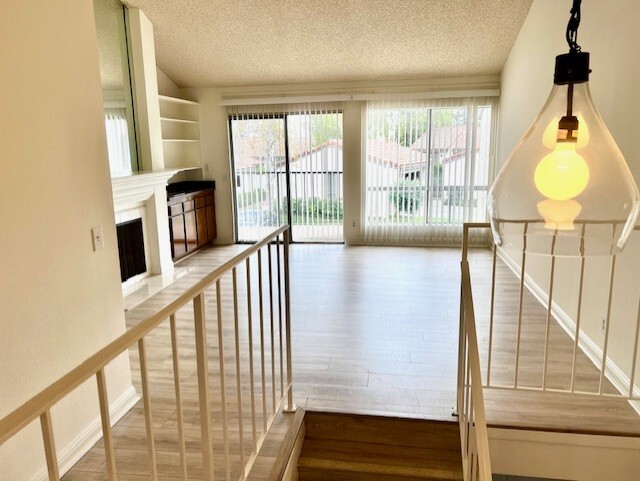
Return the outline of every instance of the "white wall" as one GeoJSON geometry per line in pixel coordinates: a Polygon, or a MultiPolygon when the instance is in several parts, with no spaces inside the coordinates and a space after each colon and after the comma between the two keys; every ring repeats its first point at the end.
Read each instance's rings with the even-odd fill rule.
{"type": "MultiPolygon", "coordinates": [[[[4,46],[0,60],[0,167],[0,249],[3,253],[0,280],[0,418],[5,416],[45,387],[66,373],[125,330],[114,217],[107,155],[95,26],[91,2],[25,0],[18,2],[3,2],[0,18],[0,43],[4,46]],[[91,230],[92,226],[102,226],[105,248],[93,253],[91,230]]],[[[53,409],[53,422],[58,452],[62,452],[99,415],[95,380],[91,379],[53,409]]],[[[0,478],[4,481],[27,481],[45,465],[39,423],[35,422],[0,449],[0,478]]],[[[110,401],[114,402],[131,387],[128,358],[124,355],[107,369],[110,401]]]]}
{"type": "Polygon", "coordinates": [[[173,97],[181,97],[181,90],[160,68],[156,68],[158,88],[158,94],[161,95],[173,97]]]}
{"type": "Polygon", "coordinates": [[[204,171],[203,176],[205,180],[216,180],[215,193],[217,234],[215,244],[229,244],[234,242],[233,195],[230,166],[228,143],[228,126],[227,108],[218,105],[222,98],[220,89],[214,88],[182,89],[182,97],[197,100],[200,104],[200,133],[201,157],[204,171]]]}
{"type": "MultiPolygon", "coordinates": [[[[613,0],[605,2],[592,1],[582,3],[582,19],[578,39],[584,50],[591,53],[591,69],[590,85],[595,104],[627,160],[637,182],[640,182],[640,142],[637,119],[640,108],[640,64],[636,50],[640,42],[640,30],[637,25],[640,14],[640,3],[636,0],[613,0]]],[[[501,85],[499,147],[499,162],[503,163],[542,107],[552,87],[555,55],[568,51],[564,37],[571,1],[535,0],[502,72],[501,85]]],[[[640,232],[636,232],[633,239],[619,259],[615,280],[609,354],[612,361],[628,376],[631,370],[630,362],[637,317],[640,280],[640,232]]],[[[587,261],[582,327],[585,332],[598,346],[602,347],[604,338],[602,319],[606,316],[609,264],[608,258],[587,261]]],[[[557,279],[553,296],[559,307],[575,320],[577,312],[578,261],[563,259],[557,263],[557,279]]],[[[527,271],[539,285],[546,290],[548,286],[549,259],[531,255],[527,261],[527,271]]],[[[511,255],[516,261],[519,255],[511,255]]]]}
{"type": "Polygon", "coordinates": [[[346,244],[356,245],[364,243],[363,228],[363,205],[361,192],[364,187],[363,178],[363,167],[362,156],[364,152],[363,140],[366,136],[366,128],[364,124],[364,102],[348,102],[344,104],[343,117],[343,177],[344,219],[343,230],[346,244]]]}

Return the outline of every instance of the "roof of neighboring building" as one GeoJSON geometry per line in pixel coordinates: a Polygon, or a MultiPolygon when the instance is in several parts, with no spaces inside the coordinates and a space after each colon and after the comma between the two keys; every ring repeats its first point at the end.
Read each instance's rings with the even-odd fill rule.
{"type": "Polygon", "coordinates": [[[325,142],[304,150],[291,157],[291,163],[299,160],[303,157],[314,153],[324,149],[328,147],[333,146],[342,147],[342,139],[329,139],[325,141],[325,142]]]}
{"type": "MultiPolygon", "coordinates": [[[[409,148],[382,138],[366,140],[366,151],[368,159],[374,162],[395,167],[406,166],[418,166],[427,162],[427,156],[425,152],[428,144],[428,132],[419,137],[409,148]]],[[[466,144],[466,124],[460,124],[447,126],[437,127],[432,130],[431,143],[431,150],[450,150],[449,155],[441,161],[454,160],[463,156],[466,144]]],[[[256,146],[252,144],[252,139],[240,138],[234,140],[234,159],[236,168],[248,168],[257,166],[262,163],[262,159],[253,154],[256,146]]],[[[330,147],[343,147],[342,139],[330,139],[320,144],[306,149],[291,157],[291,162],[298,162],[303,158],[330,147]]],[[[476,149],[479,149],[481,135],[476,135],[476,149]]],[[[284,161],[284,152],[276,164],[281,166],[284,161]]]]}
{"type": "Polygon", "coordinates": [[[391,142],[385,139],[376,139],[374,140],[368,140],[366,144],[368,158],[375,162],[394,166],[416,164],[426,162],[426,155],[420,151],[391,142]]]}
{"type": "MultiPolygon", "coordinates": [[[[463,149],[466,147],[467,137],[467,128],[466,124],[456,124],[436,127],[431,130],[431,137],[429,140],[429,131],[418,138],[411,146],[411,149],[426,150],[429,144],[430,139],[430,148],[433,150],[452,149],[456,148],[463,149]]],[[[481,137],[481,130],[479,126],[476,137],[476,150],[479,146],[481,137]]]]}

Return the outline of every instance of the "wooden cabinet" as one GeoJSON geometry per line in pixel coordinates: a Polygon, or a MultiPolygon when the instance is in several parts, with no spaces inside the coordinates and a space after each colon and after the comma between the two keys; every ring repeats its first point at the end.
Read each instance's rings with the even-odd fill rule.
{"type": "Polygon", "coordinates": [[[208,238],[207,231],[207,221],[206,210],[204,206],[200,208],[196,208],[196,217],[197,239],[197,248],[201,247],[205,245],[212,240],[208,238]]]}
{"type": "Polygon", "coordinates": [[[175,260],[182,257],[187,254],[186,245],[185,225],[183,213],[182,212],[169,218],[171,239],[172,257],[175,260]]]}
{"type": "Polygon", "coordinates": [[[216,238],[214,188],[207,188],[185,193],[168,193],[168,206],[169,224],[171,237],[172,257],[175,261],[211,243],[216,238]]]}

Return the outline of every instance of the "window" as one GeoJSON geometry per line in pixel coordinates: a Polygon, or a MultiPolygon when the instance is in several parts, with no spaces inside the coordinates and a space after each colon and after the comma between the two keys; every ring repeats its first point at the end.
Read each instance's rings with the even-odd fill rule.
{"type": "Polygon", "coordinates": [[[462,223],[469,221],[485,221],[488,188],[493,164],[491,142],[493,127],[493,99],[454,99],[446,101],[368,102],[366,114],[365,196],[365,237],[371,243],[405,243],[432,244],[460,242],[462,223]]]}

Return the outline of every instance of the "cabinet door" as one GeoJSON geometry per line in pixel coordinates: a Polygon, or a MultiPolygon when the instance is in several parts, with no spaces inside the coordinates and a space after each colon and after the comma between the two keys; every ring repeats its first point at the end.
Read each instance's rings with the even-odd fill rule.
{"type": "Polygon", "coordinates": [[[215,211],[215,207],[212,203],[212,205],[206,205],[207,232],[207,238],[209,242],[213,241],[216,237],[216,224],[215,211]]]}
{"type": "Polygon", "coordinates": [[[191,252],[198,247],[197,232],[196,211],[192,210],[184,213],[184,218],[186,237],[186,251],[191,252]]]}
{"type": "Polygon", "coordinates": [[[185,227],[184,216],[181,214],[170,218],[170,231],[171,235],[172,257],[175,260],[180,258],[185,255],[187,251],[186,246],[185,227]]]}
{"type": "Polygon", "coordinates": [[[207,244],[210,240],[207,235],[207,222],[206,207],[196,208],[197,226],[197,246],[201,247],[207,244]]]}

